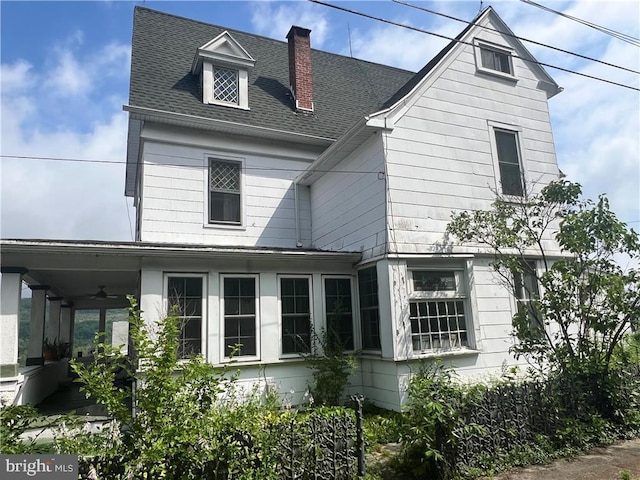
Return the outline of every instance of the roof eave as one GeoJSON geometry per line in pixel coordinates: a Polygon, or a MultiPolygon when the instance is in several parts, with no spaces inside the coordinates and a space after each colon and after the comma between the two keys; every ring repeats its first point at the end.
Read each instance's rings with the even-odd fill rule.
{"type": "Polygon", "coordinates": [[[117,255],[139,257],[197,257],[204,256],[208,258],[215,257],[226,257],[242,255],[255,258],[276,257],[306,257],[353,263],[361,260],[361,252],[344,252],[303,249],[283,249],[260,247],[233,247],[198,245],[145,243],[141,242],[128,242],[53,240],[0,239],[0,248],[3,254],[21,253],[40,254],[44,253],[57,254],[117,255]]]}

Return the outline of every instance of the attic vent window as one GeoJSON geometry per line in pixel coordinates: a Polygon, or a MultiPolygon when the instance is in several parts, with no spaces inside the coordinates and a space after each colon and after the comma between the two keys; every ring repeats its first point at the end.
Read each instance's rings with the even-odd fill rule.
{"type": "Polygon", "coordinates": [[[483,41],[475,40],[475,52],[477,68],[479,72],[485,73],[516,81],[517,80],[514,74],[514,68],[512,59],[513,53],[507,46],[490,44],[483,41]]]}
{"type": "Polygon", "coordinates": [[[513,73],[511,67],[510,58],[509,54],[503,51],[496,50],[485,47],[480,47],[481,53],[482,66],[489,69],[512,75],[513,73]]]}
{"type": "Polygon", "coordinates": [[[214,67],[214,78],[213,87],[214,91],[213,94],[216,101],[228,102],[229,103],[238,104],[239,95],[238,94],[238,72],[234,70],[220,68],[214,67]]]}

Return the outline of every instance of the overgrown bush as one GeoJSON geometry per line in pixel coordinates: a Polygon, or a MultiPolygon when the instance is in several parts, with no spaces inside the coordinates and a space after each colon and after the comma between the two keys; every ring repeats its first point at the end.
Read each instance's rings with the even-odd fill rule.
{"type": "Polygon", "coordinates": [[[80,428],[61,427],[55,439],[56,452],[81,455],[80,470],[103,480],[119,480],[134,478],[162,478],[168,480],[267,480],[285,478],[319,478],[347,480],[353,478],[355,469],[353,412],[339,408],[319,408],[303,412],[281,407],[275,391],[241,390],[236,375],[227,368],[215,368],[198,355],[186,360],[178,358],[180,326],[176,317],[171,316],[159,322],[152,335],[140,317],[135,301],[131,299],[130,333],[137,362],[132,362],[108,345],[98,344],[93,364],[87,366],[77,363],[72,364],[86,393],[107,409],[113,420],[96,433],[90,423],[80,428]],[[118,382],[124,373],[137,381],[134,395],[126,383],[118,382]]]}
{"type": "Polygon", "coordinates": [[[35,426],[36,422],[40,417],[39,413],[35,408],[30,405],[8,405],[0,408],[0,449],[3,454],[22,454],[39,453],[44,449],[33,439],[26,439],[21,437],[27,431],[35,426]]]}
{"type": "Polygon", "coordinates": [[[206,478],[263,479],[274,478],[271,455],[276,451],[268,426],[272,420],[269,409],[263,406],[260,393],[238,391],[234,375],[227,369],[215,369],[199,355],[182,361],[178,354],[180,328],[177,318],[171,316],[159,322],[152,336],[141,318],[135,303],[131,298],[130,321],[131,340],[139,361],[135,365],[109,345],[98,344],[93,364],[72,363],[72,367],[83,384],[82,389],[107,409],[115,421],[101,432],[93,433],[87,428],[61,431],[54,443],[60,453],[73,453],[90,456],[99,473],[109,473],[109,477],[160,478],[185,480],[206,478]],[[135,396],[128,386],[117,381],[123,372],[136,380],[135,396]],[[133,402],[135,416],[129,407],[133,402]]]}
{"type": "Polygon", "coordinates": [[[315,404],[322,406],[340,406],[346,388],[349,384],[348,378],[358,365],[354,354],[346,353],[338,340],[332,340],[328,332],[322,330],[319,334],[313,331],[313,340],[310,353],[304,355],[305,361],[312,372],[313,382],[309,389],[315,404]]]}
{"type": "Polygon", "coordinates": [[[513,378],[505,378],[488,385],[468,385],[457,382],[452,377],[452,372],[438,365],[426,364],[414,375],[410,383],[402,449],[398,464],[406,478],[424,478],[447,479],[493,473],[510,466],[545,462],[557,456],[577,453],[593,446],[612,443],[614,439],[640,435],[640,377],[637,370],[619,369],[608,373],[605,384],[600,377],[592,378],[586,371],[579,375],[558,374],[524,381],[513,378]],[[596,391],[604,387],[606,391],[596,391]]]}

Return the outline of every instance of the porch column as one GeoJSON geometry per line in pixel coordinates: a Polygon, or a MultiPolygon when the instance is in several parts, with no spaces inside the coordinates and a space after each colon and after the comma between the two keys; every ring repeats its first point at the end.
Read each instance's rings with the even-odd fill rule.
{"type": "Polygon", "coordinates": [[[49,297],[49,322],[48,327],[47,338],[50,343],[56,342],[59,344],[63,342],[60,338],[60,325],[61,305],[62,297],[49,297]]]}
{"type": "MultiPolygon", "coordinates": [[[[98,343],[102,344],[106,342],[106,311],[107,311],[106,307],[101,307],[99,311],[98,339],[98,343]]],[[[101,354],[105,349],[99,349],[101,354]]]]}
{"type": "Polygon", "coordinates": [[[1,267],[0,271],[2,275],[0,285],[0,377],[16,377],[18,374],[18,353],[19,319],[21,299],[22,283],[22,275],[28,272],[26,269],[17,267],[1,267]]]}
{"type": "Polygon", "coordinates": [[[45,324],[46,302],[46,292],[50,287],[45,285],[30,286],[32,293],[31,310],[30,327],[30,332],[27,357],[26,362],[26,366],[40,365],[44,365],[43,352],[44,330],[45,324]]]}

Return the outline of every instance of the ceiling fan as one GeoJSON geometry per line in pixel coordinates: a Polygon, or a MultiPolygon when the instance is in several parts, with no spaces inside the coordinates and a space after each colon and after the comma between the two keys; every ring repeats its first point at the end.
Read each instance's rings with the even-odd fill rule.
{"type": "Polygon", "coordinates": [[[102,285],[103,286],[99,286],[99,290],[94,294],[89,296],[89,298],[94,299],[101,300],[117,298],[119,297],[116,295],[110,295],[104,290],[106,286],[102,285]]]}

